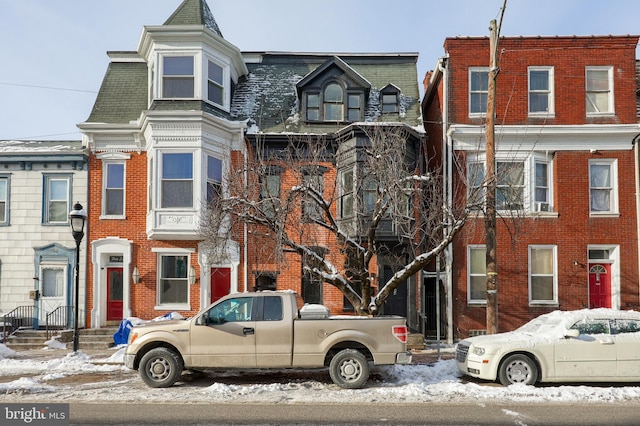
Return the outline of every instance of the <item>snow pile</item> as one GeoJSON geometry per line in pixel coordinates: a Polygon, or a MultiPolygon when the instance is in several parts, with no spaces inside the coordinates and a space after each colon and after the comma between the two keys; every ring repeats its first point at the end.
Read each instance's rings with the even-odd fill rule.
{"type": "Polygon", "coordinates": [[[454,403],[474,402],[480,404],[500,402],[551,402],[592,403],[597,402],[640,403],[640,387],[624,385],[547,385],[539,387],[520,385],[505,387],[479,382],[470,382],[460,376],[454,360],[441,360],[431,364],[372,367],[370,380],[364,389],[345,390],[332,383],[326,369],[297,370],[269,370],[261,369],[242,371],[227,370],[208,371],[205,378],[187,378],[170,388],[154,389],[144,385],[137,373],[122,365],[124,348],[117,348],[107,358],[94,358],[80,351],[57,357],[53,354],[43,361],[24,353],[17,354],[0,344],[0,394],[5,402],[32,400],[57,402],[80,401],[101,401],[200,403],[224,402],[235,403],[326,403],[339,404],[345,402],[421,403],[425,402],[454,403]]]}

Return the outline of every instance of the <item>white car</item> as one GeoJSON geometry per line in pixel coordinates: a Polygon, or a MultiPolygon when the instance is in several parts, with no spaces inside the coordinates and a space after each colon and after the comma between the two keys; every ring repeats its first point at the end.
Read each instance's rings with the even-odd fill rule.
{"type": "Polygon", "coordinates": [[[532,384],[539,382],[633,382],[640,381],[640,312],[599,308],[573,311],[556,311],[542,315],[511,332],[471,337],[458,342],[456,352],[457,365],[462,374],[476,378],[499,382],[504,385],[519,383],[532,384]]]}

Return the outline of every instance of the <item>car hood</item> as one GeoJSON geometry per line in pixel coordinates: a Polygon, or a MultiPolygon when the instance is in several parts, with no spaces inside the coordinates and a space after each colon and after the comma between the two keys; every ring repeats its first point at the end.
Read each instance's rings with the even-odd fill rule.
{"type": "Polygon", "coordinates": [[[154,321],[150,321],[142,323],[135,325],[134,329],[138,330],[142,330],[146,331],[150,328],[165,329],[169,329],[176,326],[180,326],[185,324],[186,320],[185,317],[181,319],[163,320],[154,321]]]}
{"type": "Polygon", "coordinates": [[[476,336],[465,339],[460,342],[469,345],[484,347],[491,346],[508,347],[512,346],[525,347],[532,347],[536,345],[547,343],[551,344],[558,339],[557,338],[549,335],[537,335],[515,331],[509,332],[492,335],[484,335],[476,336]]]}

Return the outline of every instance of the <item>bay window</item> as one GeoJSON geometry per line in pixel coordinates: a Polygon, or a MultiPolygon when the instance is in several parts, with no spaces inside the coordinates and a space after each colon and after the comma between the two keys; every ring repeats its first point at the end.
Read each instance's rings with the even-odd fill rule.
{"type": "Polygon", "coordinates": [[[162,98],[194,98],[195,79],[194,68],[194,56],[164,56],[162,62],[163,66],[162,71],[162,98]]]}
{"type": "Polygon", "coordinates": [[[161,188],[161,208],[189,208],[193,207],[193,157],[192,153],[162,153],[161,188]]]}

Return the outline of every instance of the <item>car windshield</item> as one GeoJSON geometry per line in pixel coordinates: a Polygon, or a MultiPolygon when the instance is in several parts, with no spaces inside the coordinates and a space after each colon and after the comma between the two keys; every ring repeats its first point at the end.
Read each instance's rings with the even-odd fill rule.
{"type": "Polygon", "coordinates": [[[515,331],[530,334],[556,334],[559,329],[565,329],[565,322],[560,317],[556,316],[551,316],[543,315],[530,321],[522,326],[515,331]]]}

